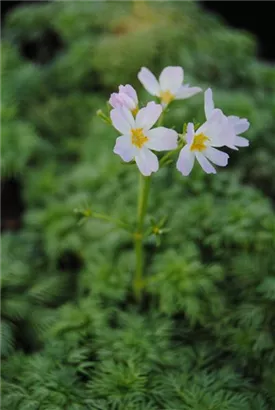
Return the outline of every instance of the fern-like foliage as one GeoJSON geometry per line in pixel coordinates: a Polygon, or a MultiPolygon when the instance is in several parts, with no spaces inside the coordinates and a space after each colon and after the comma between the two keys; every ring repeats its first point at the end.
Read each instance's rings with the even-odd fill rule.
{"type": "Polygon", "coordinates": [[[43,258],[36,235],[28,233],[19,235],[9,234],[2,235],[2,250],[3,254],[1,262],[1,294],[2,298],[1,302],[1,311],[2,321],[1,325],[2,333],[2,353],[5,357],[11,353],[16,344],[16,339],[27,350],[38,347],[46,330],[51,326],[55,319],[55,309],[67,296],[69,289],[69,278],[63,275],[49,269],[45,270],[43,266],[43,258]]]}
{"type": "MultiPolygon", "coordinates": [[[[3,410],[273,410],[275,406],[275,368],[274,311],[275,291],[274,144],[275,71],[273,66],[256,60],[256,42],[250,35],[226,28],[216,17],[208,15],[194,2],[64,2],[23,5],[9,14],[3,28],[2,57],[2,172],[4,184],[11,177],[19,180],[24,207],[21,230],[2,233],[2,318],[1,329],[3,410]],[[134,226],[136,216],[136,195],[137,175],[132,165],[125,165],[112,153],[116,133],[98,120],[95,114],[119,84],[132,83],[138,90],[141,106],[148,101],[148,96],[137,81],[136,74],[142,65],[149,67],[156,75],[167,65],[183,65],[186,81],[207,88],[210,84],[215,93],[215,104],[227,113],[247,117],[251,123],[247,136],[251,145],[239,155],[230,155],[230,166],[213,177],[205,174],[196,166],[190,178],[183,178],[173,166],[160,170],[152,182],[149,211],[156,224],[165,221],[165,234],[159,238],[148,237],[145,244],[146,288],[143,303],[138,306],[133,298],[131,281],[135,267],[131,233],[114,229],[112,224],[86,217],[79,223],[78,210],[105,212],[134,226]]],[[[195,97],[186,103],[173,102],[174,108],[165,115],[165,124],[181,132],[183,123],[189,118],[201,123],[205,119],[200,97],[195,97]]],[[[152,219],[148,216],[145,222],[150,231],[152,219]]]]}

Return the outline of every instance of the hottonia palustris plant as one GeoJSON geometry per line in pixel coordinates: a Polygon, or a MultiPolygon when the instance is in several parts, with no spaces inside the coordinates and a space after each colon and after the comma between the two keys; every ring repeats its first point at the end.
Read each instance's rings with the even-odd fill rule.
{"type": "MultiPolygon", "coordinates": [[[[140,107],[136,90],[130,85],[119,85],[119,93],[113,93],[109,100],[110,112],[107,116],[100,110],[98,115],[117,130],[121,134],[116,140],[113,152],[121,157],[124,162],[136,163],[139,172],[140,184],[138,192],[138,208],[136,225],[130,230],[133,240],[136,257],[136,269],[133,281],[133,290],[138,301],[141,297],[142,291],[145,285],[144,276],[144,254],[143,250],[146,233],[144,226],[151,178],[153,173],[157,172],[160,166],[165,166],[174,156],[178,156],[176,168],[185,177],[189,175],[196,159],[206,174],[216,174],[214,165],[225,167],[228,163],[229,155],[219,149],[225,147],[236,150],[249,145],[249,141],[239,135],[249,129],[249,123],[247,119],[234,116],[227,116],[219,109],[214,107],[212,92],[210,88],[204,92],[204,108],[206,120],[199,128],[190,122],[183,127],[183,133],[179,133],[162,125],[167,107],[175,100],[186,99],[203,91],[198,87],[191,87],[187,84],[183,84],[184,72],[182,68],[169,66],[163,69],[158,80],[151,71],[144,67],[138,72],[138,78],[146,90],[157,99],[159,103],[153,101],[148,103],[145,107],[140,107]],[[160,159],[154,152],[167,151],[160,159]]],[[[125,222],[116,220],[106,215],[92,212],[91,216],[113,222],[124,228],[129,229],[125,222]]],[[[164,230],[161,223],[152,228],[155,234],[161,234],[164,230]]]]}

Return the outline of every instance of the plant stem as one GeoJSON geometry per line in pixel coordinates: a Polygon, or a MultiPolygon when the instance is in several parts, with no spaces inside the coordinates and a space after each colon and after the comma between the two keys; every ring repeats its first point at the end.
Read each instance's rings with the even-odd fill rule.
{"type": "Polygon", "coordinates": [[[137,229],[134,235],[134,241],[136,257],[136,269],[133,284],[133,288],[136,299],[140,302],[141,296],[141,292],[144,285],[143,281],[144,271],[144,262],[143,241],[144,231],[143,233],[144,224],[144,220],[146,215],[150,185],[151,177],[145,177],[140,173],[139,180],[138,204],[137,225],[137,229]]]}
{"type": "Polygon", "coordinates": [[[159,163],[160,167],[164,165],[167,160],[171,158],[174,154],[179,152],[181,150],[182,146],[181,144],[174,150],[170,151],[160,159],[159,163]]]}
{"type": "Polygon", "coordinates": [[[164,116],[166,108],[164,108],[157,122],[156,126],[158,127],[162,126],[164,118],[164,116]]]}
{"type": "Polygon", "coordinates": [[[93,212],[92,215],[93,218],[104,220],[108,222],[110,222],[124,229],[129,230],[130,228],[130,226],[126,223],[120,220],[110,217],[107,215],[101,213],[95,212],[93,212]]]}

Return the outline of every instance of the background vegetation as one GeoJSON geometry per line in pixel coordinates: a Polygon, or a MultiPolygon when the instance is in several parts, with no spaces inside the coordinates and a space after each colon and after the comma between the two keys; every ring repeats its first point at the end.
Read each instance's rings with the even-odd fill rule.
{"type": "MultiPolygon", "coordinates": [[[[265,410],[275,408],[275,360],[274,337],[275,309],[275,223],[274,210],[275,188],[275,123],[275,67],[257,61],[255,40],[247,34],[229,29],[216,18],[206,14],[194,2],[78,2],[74,1],[23,6],[10,14],[3,29],[2,54],[2,175],[3,182],[2,287],[2,407],[7,410],[110,410],[265,410]],[[229,167],[214,176],[207,176],[197,167],[189,178],[183,178],[173,167],[161,170],[153,179],[150,209],[157,221],[169,214],[167,225],[170,229],[157,247],[154,235],[146,243],[148,287],[142,306],[138,306],[132,297],[131,278],[135,262],[130,237],[105,223],[87,218],[81,225],[75,209],[103,211],[131,221],[135,221],[137,172],[135,167],[123,166],[118,157],[112,154],[116,132],[101,122],[95,114],[98,108],[104,108],[109,95],[120,84],[130,83],[137,87],[143,103],[149,98],[138,83],[136,76],[140,66],[147,66],[157,74],[167,65],[182,65],[185,70],[186,81],[204,88],[212,86],[216,104],[227,113],[247,117],[252,124],[247,134],[251,147],[232,154],[229,167]]],[[[180,130],[184,121],[203,121],[203,97],[199,95],[185,102],[175,102],[165,124],[180,130]]]]}

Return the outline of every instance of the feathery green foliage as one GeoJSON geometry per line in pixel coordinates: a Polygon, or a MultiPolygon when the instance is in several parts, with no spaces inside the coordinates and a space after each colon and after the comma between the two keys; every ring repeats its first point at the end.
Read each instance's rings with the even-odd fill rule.
{"type": "MultiPolygon", "coordinates": [[[[192,2],[172,2],[56,2],[19,7],[9,15],[3,30],[2,54],[3,96],[2,129],[2,162],[3,184],[14,178],[20,183],[20,192],[25,208],[20,232],[2,232],[2,405],[5,410],[269,410],[275,408],[275,356],[274,339],[275,265],[274,166],[275,67],[257,61],[255,40],[250,36],[228,28],[215,17],[208,15],[192,2]],[[141,66],[147,66],[157,74],[167,65],[183,65],[186,81],[204,87],[213,86],[216,105],[227,113],[247,117],[251,123],[247,136],[251,143],[249,148],[231,156],[229,167],[215,176],[204,175],[196,166],[190,178],[184,178],[172,167],[161,169],[153,180],[149,209],[157,224],[167,216],[167,232],[157,239],[151,234],[146,243],[146,294],[142,305],[138,307],[131,292],[131,279],[135,266],[130,233],[114,228],[111,224],[89,218],[91,211],[102,211],[131,224],[135,222],[137,173],[134,166],[124,165],[112,152],[116,133],[96,117],[96,110],[104,107],[109,95],[121,83],[138,87],[141,102],[149,101],[135,77],[141,66]],[[79,222],[79,210],[88,215],[79,222]]],[[[174,108],[167,113],[166,124],[181,132],[182,125],[188,118],[203,122],[202,98],[198,96],[187,102],[174,102],[174,108]]],[[[145,222],[150,227],[150,217],[145,222]]]]}

